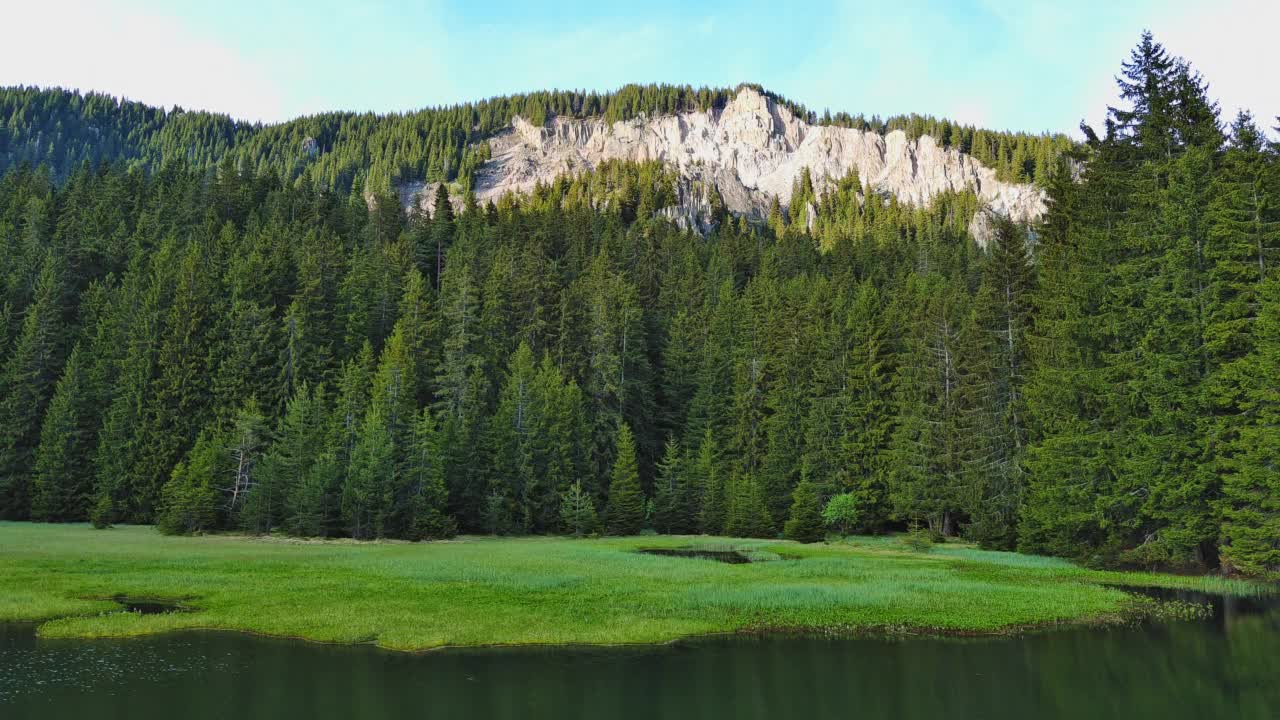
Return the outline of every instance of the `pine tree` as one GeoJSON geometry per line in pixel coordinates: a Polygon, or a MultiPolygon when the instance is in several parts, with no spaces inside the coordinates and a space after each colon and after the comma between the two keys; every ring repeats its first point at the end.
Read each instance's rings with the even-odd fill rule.
{"type": "Polygon", "coordinates": [[[1261,293],[1262,309],[1257,321],[1253,351],[1240,361],[1235,373],[1242,388],[1240,405],[1246,416],[1232,441],[1223,485],[1222,562],[1225,569],[1269,579],[1280,577],[1280,281],[1273,278],[1263,284],[1261,293]]]}
{"type": "Polygon", "coordinates": [[[88,505],[92,492],[92,478],[89,452],[94,433],[92,399],[86,367],[88,361],[78,344],[72,351],[42,424],[41,439],[35,458],[34,489],[31,519],[46,521],[82,521],[88,517],[88,505]]]}
{"type": "Polygon", "coordinates": [[[981,367],[975,381],[979,416],[976,429],[981,435],[977,440],[986,455],[970,489],[967,510],[971,520],[965,534],[988,547],[1011,548],[1014,544],[1017,512],[1022,503],[1023,485],[1023,456],[1027,442],[1027,422],[1023,390],[1028,370],[1026,337],[1031,321],[1031,296],[1034,290],[1034,276],[1024,231],[1006,217],[998,216],[990,219],[993,231],[981,283],[974,304],[977,342],[990,360],[981,367]]]}
{"type": "Polygon", "coordinates": [[[313,392],[305,380],[288,403],[275,434],[275,439],[261,461],[254,496],[255,511],[245,513],[244,520],[250,531],[268,533],[278,521],[291,533],[307,535],[321,535],[321,528],[315,517],[320,511],[320,501],[316,496],[316,488],[308,483],[312,476],[312,467],[325,448],[326,420],[324,392],[322,386],[313,392]],[[278,508],[278,512],[268,512],[272,508],[278,508]]]}
{"type": "Polygon", "coordinates": [[[659,532],[670,534],[690,534],[696,532],[698,523],[698,489],[694,486],[679,444],[672,440],[667,441],[662,460],[658,463],[655,485],[653,526],[659,532]]]}
{"type": "Polygon", "coordinates": [[[586,435],[585,399],[577,384],[566,380],[548,356],[544,357],[534,378],[527,435],[524,442],[520,470],[523,476],[523,490],[524,524],[530,532],[550,532],[559,525],[560,495],[577,479],[588,475],[588,450],[581,441],[586,435]]]}
{"type": "Polygon", "coordinates": [[[616,437],[615,461],[612,469],[605,515],[607,532],[613,535],[635,535],[642,529],[645,518],[645,500],[640,486],[634,437],[629,427],[624,423],[619,425],[616,437]]]}
{"type": "MultiPolygon", "coordinates": [[[[514,503],[526,496],[528,486],[535,482],[530,465],[531,435],[539,408],[535,399],[536,371],[532,351],[526,343],[522,343],[510,357],[505,381],[499,395],[498,403],[492,418],[488,439],[494,472],[494,489],[514,503]]],[[[516,516],[515,507],[507,509],[511,516],[516,516]]]]}
{"type": "Polygon", "coordinates": [[[62,322],[64,295],[61,268],[57,258],[51,254],[46,257],[36,283],[33,301],[26,311],[14,349],[3,369],[4,398],[0,398],[0,518],[25,519],[31,514],[32,474],[44,411],[52,394],[62,365],[64,333],[62,322]]]}
{"type": "Polygon", "coordinates": [[[208,281],[205,252],[199,243],[192,243],[184,251],[177,268],[173,298],[167,316],[156,359],[158,375],[144,411],[141,444],[132,476],[131,496],[135,519],[144,520],[149,517],[160,491],[177,461],[183,456],[206,419],[208,394],[208,357],[207,334],[209,330],[213,289],[208,281]]]}
{"type": "Polygon", "coordinates": [[[384,512],[380,522],[380,535],[415,540],[437,539],[450,537],[457,531],[453,521],[447,514],[447,489],[445,485],[443,458],[440,445],[441,437],[434,418],[429,409],[423,409],[414,420],[411,434],[397,453],[402,456],[394,479],[385,484],[384,512]]]}
{"type": "Polygon", "coordinates": [[[156,524],[160,531],[167,534],[192,534],[211,531],[218,528],[220,499],[216,484],[225,471],[224,449],[221,440],[206,432],[201,434],[187,458],[175,467],[171,478],[164,487],[156,514],[156,524]]]}
{"type": "Polygon", "coordinates": [[[768,512],[761,483],[754,477],[748,474],[733,475],[726,485],[726,493],[728,500],[724,533],[733,537],[743,537],[766,538],[775,536],[773,521],[768,512]]]}
{"type": "Polygon", "coordinates": [[[584,491],[580,482],[574,482],[561,496],[561,520],[565,527],[574,532],[575,536],[580,538],[585,534],[593,531],[598,523],[593,499],[590,494],[584,491]]]}
{"type": "Polygon", "coordinates": [[[817,489],[804,473],[800,482],[792,492],[792,503],[789,516],[784,528],[784,536],[788,539],[804,543],[818,542],[825,538],[825,533],[817,489]]]}
{"type": "Polygon", "coordinates": [[[698,523],[700,531],[705,534],[718,535],[724,533],[727,519],[727,499],[724,479],[719,470],[719,458],[712,432],[709,428],[704,434],[698,447],[698,452],[690,466],[691,485],[701,493],[698,523]]]}
{"type": "Polygon", "coordinates": [[[956,288],[941,281],[918,289],[924,306],[920,319],[910,332],[896,385],[898,414],[890,448],[891,495],[897,516],[906,520],[927,522],[933,532],[953,534],[963,491],[975,472],[975,440],[969,359],[967,309],[956,288]]]}
{"type": "MultiPolygon", "coordinates": [[[[259,471],[263,452],[269,441],[266,422],[256,398],[250,397],[241,404],[224,430],[214,429],[206,432],[220,444],[228,462],[222,476],[228,480],[218,487],[226,498],[225,503],[229,517],[239,517],[242,524],[260,532],[268,532],[274,527],[283,511],[283,489],[274,484],[262,485],[259,471]]],[[[216,428],[224,423],[215,419],[210,426],[216,428]]]]}
{"type": "Polygon", "coordinates": [[[285,498],[285,517],[283,526],[289,534],[306,537],[323,536],[328,535],[332,524],[330,519],[334,514],[331,501],[342,478],[342,469],[334,453],[330,450],[325,450],[316,457],[299,484],[293,487],[285,498]]]}
{"type": "Polygon", "coordinates": [[[342,487],[341,510],[344,524],[351,537],[358,539],[369,539],[378,535],[384,510],[387,488],[395,483],[395,462],[393,441],[380,405],[371,405],[361,425],[351,452],[349,469],[342,487]]]}

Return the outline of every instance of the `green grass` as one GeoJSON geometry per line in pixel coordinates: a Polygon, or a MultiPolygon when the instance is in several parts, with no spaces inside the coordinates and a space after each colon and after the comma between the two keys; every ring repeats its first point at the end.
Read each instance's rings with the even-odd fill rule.
{"type": "Polygon", "coordinates": [[[138,635],[190,628],[226,629],[331,642],[367,642],[402,650],[498,644],[578,644],[657,643],[697,634],[769,629],[844,632],[885,628],[947,633],[994,633],[1052,623],[1105,621],[1122,617],[1130,597],[1113,585],[1154,585],[1226,592],[1249,592],[1253,586],[1214,579],[1087,571],[1060,560],[946,545],[928,554],[912,553],[886,538],[857,538],[832,545],[695,537],[465,539],[435,543],[310,542],[228,536],[165,537],[148,527],[123,527],[98,532],[85,526],[0,523],[0,621],[40,621],[41,636],[82,638],[138,635]],[[638,547],[689,547],[739,550],[763,562],[739,565],[636,553],[638,547]],[[154,616],[123,612],[109,597],[181,600],[192,611],[154,616]]]}

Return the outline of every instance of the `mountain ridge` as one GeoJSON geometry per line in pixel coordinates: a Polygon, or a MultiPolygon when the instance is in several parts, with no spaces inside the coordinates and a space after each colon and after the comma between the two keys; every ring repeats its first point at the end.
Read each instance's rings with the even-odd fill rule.
{"type": "MultiPolygon", "coordinates": [[[[472,189],[478,202],[494,201],[509,193],[523,195],[562,176],[591,171],[606,161],[663,162],[679,174],[678,204],[659,211],[685,228],[707,232],[714,223],[709,186],[715,187],[730,212],[757,221],[764,220],[774,200],[812,228],[816,208],[791,208],[793,188],[806,170],[818,196],[854,175],[864,189],[861,195],[893,195],[906,204],[925,206],[943,192],[974,192],[983,208],[1025,224],[1038,220],[1045,211],[1045,191],[1032,184],[1001,181],[994,170],[955,148],[946,148],[927,133],[913,140],[901,129],[882,134],[855,128],[812,124],[767,92],[744,84],[723,108],[633,117],[611,122],[606,118],[551,118],[540,124],[515,115],[509,127],[486,139],[489,157],[474,169],[472,189]]],[[[410,182],[399,187],[402,203],[430,213],[435,184],[410,182]]],[[[977,213],[970,225],[970,232],[982,243],[990,236],[984,213],[977,213]]]]}
{"type": "Polygon", "coordinates": [[[473,170],[487,159],[487,140],[509,131],[516,116],[538,125],[571,119],[616,121],[722,110],[747,87],[811,126],[852,128],[883,135],[902,129],[911,141],[929,134],[943,147],[958,149],[995,169],[1000,179],[1017,182],[1037,181],[1073,143],[1063,134],[992,131],[924,115],[871,116],[816,112],[760,86],[743,83],[734,89],[665,85],[628,85],[607,93],[576,91],[541,91],[490,98],[469,103],[390,114],[329,112],[269,125],[242,122],[215,112],[162,109],[100,93],[26,87],[0,88],[0,172],[23,163],[48,166],[53,181],[62,182],[83,164],[116,163],[153,170],[178,160],[201,170],[212,170],[228,159],[246,173],[273,173],[287,180],[345,194],[355,189],[382,194],[410,182],[450,182],[469,189],[473,170]]]}

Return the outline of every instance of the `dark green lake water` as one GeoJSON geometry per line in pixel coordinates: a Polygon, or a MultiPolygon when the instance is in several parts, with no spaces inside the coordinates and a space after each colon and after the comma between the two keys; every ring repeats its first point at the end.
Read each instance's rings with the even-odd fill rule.
{"type": "Polygon", "coordinates": [[[227,633],[186,633],[130,640],[38,641],[31,626],[0,625],[0,719],[233,719],[531,718],[656,719],[672,718],[945,719],[1247,719],[1280,720],[1280,610],[1245,600],[1216,601],[1213,620],[1121,628],[1063,630],[1009,638],[972,640],[894,639],[717,638],[647,649],[570,649],[451,651],[409,656],[360,646],[329,646],[227,633]]]}

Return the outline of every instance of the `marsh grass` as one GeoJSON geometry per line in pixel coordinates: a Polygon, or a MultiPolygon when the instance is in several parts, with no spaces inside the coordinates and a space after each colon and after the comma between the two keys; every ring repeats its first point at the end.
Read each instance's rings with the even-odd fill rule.
{"type": "Polygon", "coordinates": [[[781,541],[659,536],[581,540],[565,538],[470,538],[438,543],[291,542],[233,536],[165,537],[148,527],[123,527],[97,532],[85,526],[0,523],[0,620],[41,622],[41,636],[83,638],[138,635],[192,628],[225,629],[330,642],[369,642],[399,650],[499,644],[606,644],[663,642],[698,634],[767,629],[827,632],[906,627],[940,633],[995,633],[1052,623],[1097,621],[1121,617],[1133,600],[1116,585],[1160,586],[1215,592],[1251,592],[1254,586],[1215,579],[1089,571],[1061,561],[945,544],[928,554],[912,553],[888,538],[856,538],[833,544],[802,545],[781,541]],[[733,550],[762,561],[736,565],[638,553],[639,548],[733,550]],[[180,602],[189,612],[159,614],[123,613],[116,596],[180,602]]]}

